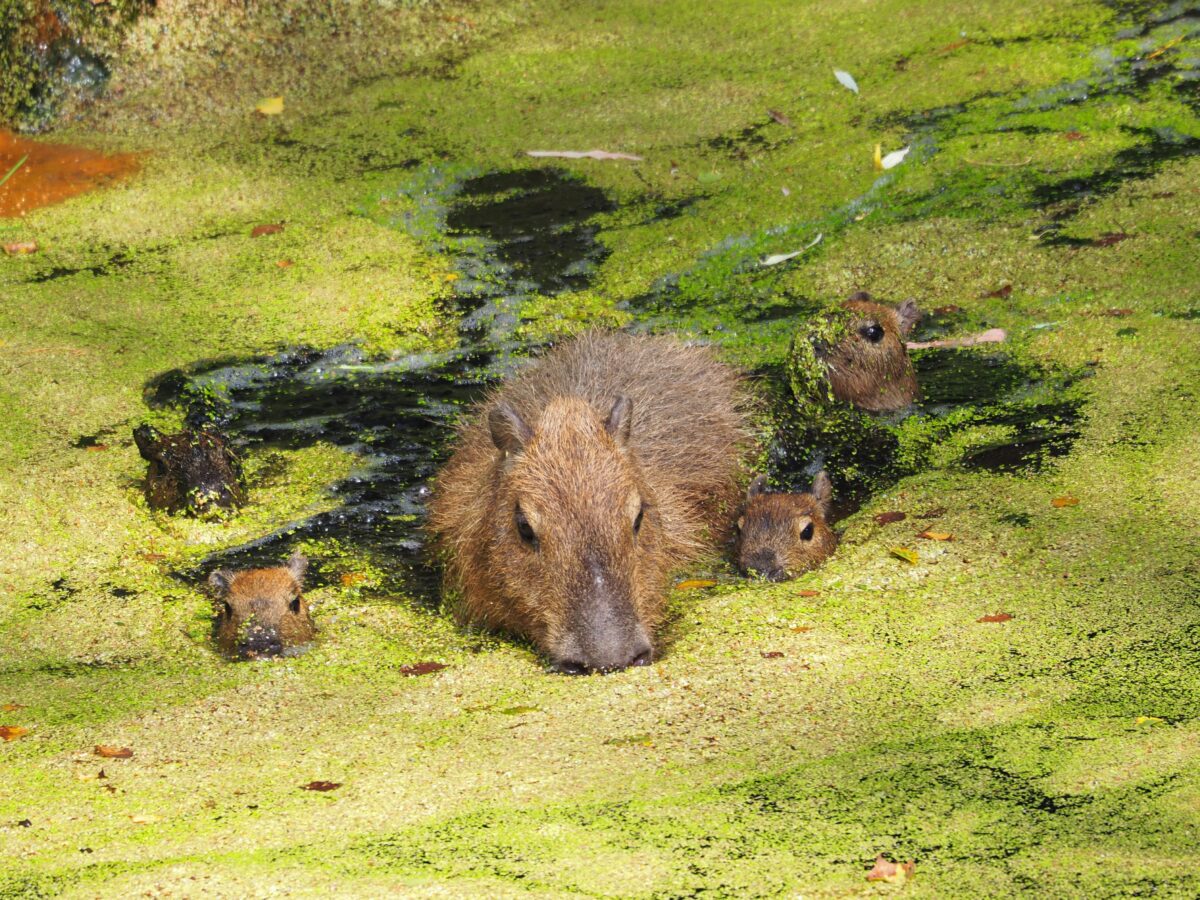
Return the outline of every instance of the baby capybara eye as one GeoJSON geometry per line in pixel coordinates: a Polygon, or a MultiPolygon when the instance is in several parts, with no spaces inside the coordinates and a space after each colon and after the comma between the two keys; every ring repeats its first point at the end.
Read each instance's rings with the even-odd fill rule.
{"type": "Polygon", "coordinates": [[[878,343],[883,339],[885,331],[878,323],[871,323],[861,327],[858,332],[866,339],[872,343],[878,343]]]}
{"type": "Polygon", "coordinates": [[[311,641],[315,635],[315,627],[302,594],[302,582],[308,562],[302,554],[294,553],[284,566],[240,571],[218,570],[210,575],[208,583],[220,601],[216,623],[216,638],[219,648],[229,656],[244,659],[261,659],[284,654],[311,641]]]}
{"type": "Polygon", "coordinates": [[[827,474],[822,472],[817,475],[811,493],[774,493],[768,490],[765,476],[760,476],[753,481],[747,492],[744,513],[740,519],[736,556],[739,569],[745,574],[756,575],[772,581],[786,580],[820,565],[836,548],[837,538],[827,524],[826,518],[832,497],[832,485],[827,474]]]}
{"type": "Polygon", "coordinates": [[[810,521],[801,532],[801,539],[807,541],[811,541],[814,533],[814,524],[810,521]]]}

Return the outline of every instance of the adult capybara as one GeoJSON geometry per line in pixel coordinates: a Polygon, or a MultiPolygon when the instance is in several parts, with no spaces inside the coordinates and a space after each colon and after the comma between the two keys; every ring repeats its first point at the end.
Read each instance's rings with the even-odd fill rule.
{"type": "Polygon", "coordinates": [[[738,535],[736,556],[739,568],[745,574],[757,574],[771,581],[783,581],[816,567],[833,553],[837,545],[837,538],[826,522],[832,495],[832,485],[828,475],[822,470],[814,480],[810,493],[772,493],[767,490],[766,477],[761,475],[754,479],[747,492],[746,506],[738,522],[738,535]]]}
{"type": "Polygon", "coordinates": [[[140,454],[148,463],[145,491],[150,508],[174,512],[183,511],[192,515],[203,515],[241,505],[245,499],[240,460],[223,434],[209,427],[196,429],[188,428],[168,437],[149,425],[142,425],[134,429],[133,436],[140,454]]]}
{"type": "Polygon", "coordinates": [[[901,409],[913,402],[919,393],[914,370],[904,340],[921,316],[915,300],[909,299],[894,308],[874,302],[867,292],[856,292],[843,305],[843,309],[829,318],[834,327],[832,335],[817,338],[814,348],[817,359],[822,363],[834,398],[869,412],[886,412],[901,409]]]}
{"type": "Polygon", "coordinates": [[[246,659],[257,659],[277,656],[312,640],[316,630],[303,594],[302,581],[308,565],[307,558],[297,552],[292,555],[284,566],[235,572],[227,569],[214,571],[207,579],[220,604],[217,610],[216,637],[218,647],[228,655],[246,659]]]}
{"type": "Polygon", "coordinates": [[[716,547],[727,534],[739,499],[738,478],[749,443],[746,396],[739,376],[701,347],[687,346],[672,338],[591,332],[561,345],[483,400],[459,433],[457,449],[436,479],[428,524],[446,561],[446,585],[461,596],[461,615],[469,621],[526,636],[547,654],[556,672],[575,673],[615,670],[651,662],[670,572],[716,547]]]}

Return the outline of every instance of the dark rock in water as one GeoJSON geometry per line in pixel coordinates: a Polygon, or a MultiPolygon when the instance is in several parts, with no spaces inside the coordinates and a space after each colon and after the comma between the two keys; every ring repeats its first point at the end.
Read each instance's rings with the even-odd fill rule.
{"type": "Polygon", "coordinates": [[[186,429],[168,437],[147,424],[134,429],[133,436],[141,456],[149,463],[145,487],[146,496],[151,508],[199,516],[240,506],[245,500],[241,462],[224,436],[214,428],[186,429]]]}

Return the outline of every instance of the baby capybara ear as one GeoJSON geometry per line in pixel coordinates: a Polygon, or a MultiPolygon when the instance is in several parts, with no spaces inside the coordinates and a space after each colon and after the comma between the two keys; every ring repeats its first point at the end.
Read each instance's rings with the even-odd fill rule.
{"type": "Polygon", "coordinates": [[[208,585],[220,596],[227,594],[231,589],[233,579],[235,573],[227,569],[220,569],[211,573],[207,580],[208,585]]]}
{"type": "Polygon", "coordinates": [[[298,583],[302,583],[308,567],[308,560],[301,552],[295,551],[289,558],[285,566],[298,583]]]}
{"type": "Polygon", "coordinates": [[[914,298],[909,298],[899,305],[896,311],[900,331],[902,335],[907,336],[920,319],[922,314],[914,298]]]}
{"type": "Polygon", "coordinates": [[[833,496],[832,484],[830,478],[826,472],[822,470],[816,476],[812,484],[811,493],[821,507],[823,513],[828,514],[833,496]]]}
{"type": "Polygon", "coordinates": [[[766,493],[768,488],[767,477],[765,474],[758,474],[752,481],[747,489],[746,500],[749,501],[761,494],[766,493]]]}
{"type": "Polygon", "coordinates": [[[497,448],[509,454],[519,453],[532,435],[532,431],[512,406],[506,402],[498,402],[488,413],[488,425],[493,442],[497,448]]]}
{"type": "Polygon", "coordinates": [[[145,460],[151,462],[162,462],[162,450],[161,446],[162,436],[157,430],[151,426],[143,424],[134,429],[133,438],[141,456],[145,460]]]}
{"type": "Polygon", "coordinates": [[[607,432],[619,446],[624,446],[628,440],[631,432],[632,418],[632,402],[628,397],[621,395],[616,398],[605,423],[605,427],[607,432]]]}

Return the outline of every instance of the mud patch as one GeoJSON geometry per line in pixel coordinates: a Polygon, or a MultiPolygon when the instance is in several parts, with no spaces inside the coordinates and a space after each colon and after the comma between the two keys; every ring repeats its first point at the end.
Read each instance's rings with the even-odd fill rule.
{"type": "Polygon", "coordinates": [[[139,165],[138,154],[122,154],[108,155],[80,146],[27,140],[0,129],[0,177],[12,172],[0,188],[0,217],[24,216],[29,212],[110,184],[132,174],[139,165]]]}

